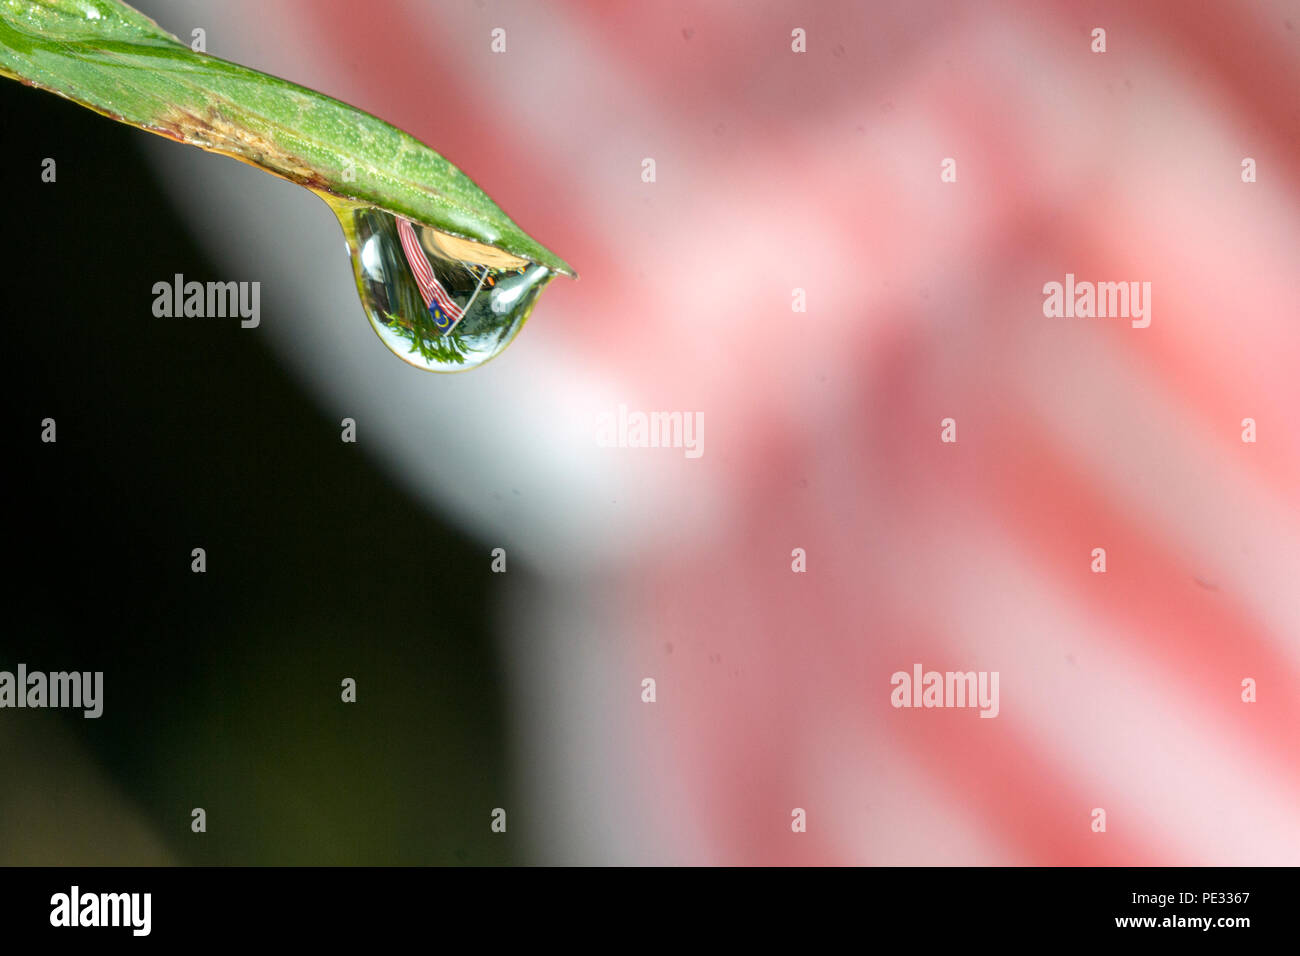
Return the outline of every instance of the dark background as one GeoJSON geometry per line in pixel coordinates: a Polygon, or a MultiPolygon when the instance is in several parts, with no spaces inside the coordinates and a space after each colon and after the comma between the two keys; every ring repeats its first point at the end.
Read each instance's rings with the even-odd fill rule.
{"type": "Polygon", "coordinates": [[[152,179],[137,149],[146,133],[116,124],[50,94],[0,82],[4,182],[9,184],[5,370],[9,450],[7,625],[0,634],[0,669],[104,671],[105,706],[100,720],[55,710],[0,711],[0,863],[493,863],[511,860],[510,837],[489,832],[491,808],[507,805],[501,689],[489,623],[488,553],[415,506],[295,387],[256,333],[241,329],[237,320],[155,318],[152,285],[178,273],[203,281],[231,278],[205,258],[152,179]],[[357,679],[358,703],[341,703],[340,682],[357,679]],[[207,809],[207,833],[190,832],[193,807],[207,809]],[[42,444],[40,422],[56,418],[58,443],[42,444]],[[194,547],[207,549],[207,573],[189,570],[194,547]],[[45,156],[57,160],[57,182],[40,181],[45,156]]]}

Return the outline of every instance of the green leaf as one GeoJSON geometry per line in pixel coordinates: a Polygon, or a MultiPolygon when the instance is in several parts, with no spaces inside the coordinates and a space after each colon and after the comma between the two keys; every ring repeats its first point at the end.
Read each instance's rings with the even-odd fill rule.
{"type": "Polygon", "coordinates": [[[373,115],[307,88],[190,49],[143,14],[116,0],[0,0],[0,74],[60,95],[118,121],[245,162],[320,193],[378,207],[463,239],[484,244],[573,277],[572,268],[521,230],[473,181],[431,148],[373,115]]]}

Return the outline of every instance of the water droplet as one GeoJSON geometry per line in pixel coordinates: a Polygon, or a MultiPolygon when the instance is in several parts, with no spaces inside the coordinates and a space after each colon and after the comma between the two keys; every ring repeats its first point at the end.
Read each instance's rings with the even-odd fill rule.
{"type": "Polygon", "coordinates": [[[370,323],[385,345],[403,360],[419,368],[441,372],[453,372],[476,368],[502,352],[524,325],[542,289],[555,276],[551,270],[489,246],[455,237],[375,208],[321,194],[339,218],[347,240],[361,301],[370,323]]]}

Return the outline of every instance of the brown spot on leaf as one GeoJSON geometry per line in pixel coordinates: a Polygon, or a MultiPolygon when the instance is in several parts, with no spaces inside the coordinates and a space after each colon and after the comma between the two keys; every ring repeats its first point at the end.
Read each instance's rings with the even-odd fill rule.
{"type": "Polygon", "coordinates": [[[243,126],[230,121],[222,115],[219,109],[209,109],[202,116],[172,105],[160,119],[153,131],[193,146],[237,159],[293,182],[317,189],[329,189],[321,173],[271,140],[243,126]]]}

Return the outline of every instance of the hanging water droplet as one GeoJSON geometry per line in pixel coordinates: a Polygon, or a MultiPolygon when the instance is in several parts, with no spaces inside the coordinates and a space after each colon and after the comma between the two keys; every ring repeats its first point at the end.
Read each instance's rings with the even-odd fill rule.
{"type": "Polygon", "coordinates": [[[476,368],[500,353],[514,339],[528,317],[542,289],[555,274],[549,269],[486,245],[454,237],[371,206],[364,206],[322,194],[339,218],[345,234],[363,307],[375,331],[392,352],[416,367],[444,373],[476,368]]]}

